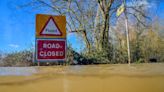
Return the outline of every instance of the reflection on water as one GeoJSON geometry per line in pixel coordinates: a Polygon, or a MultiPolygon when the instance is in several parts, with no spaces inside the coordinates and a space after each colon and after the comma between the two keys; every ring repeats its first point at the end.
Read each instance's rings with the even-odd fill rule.
{"type": "Polygon", "coordinates": [[[21,76],[21,75],[25,76],[30,75],[37,72],[36,69],[37,68],[29,67],[0,67],[0,76],[5,76],[9,75],[7,76],[12,75],[21,76]]]}
{"type": "Polygon", "coordinates": [[[0,70],[0,92],[164,92],[164,64],[136,64],[128,65],[124,64],[120,65],[116,64],[117,65],[98,65],[76,66],[64,66],[42,67],[1,67],[0,70]]]}

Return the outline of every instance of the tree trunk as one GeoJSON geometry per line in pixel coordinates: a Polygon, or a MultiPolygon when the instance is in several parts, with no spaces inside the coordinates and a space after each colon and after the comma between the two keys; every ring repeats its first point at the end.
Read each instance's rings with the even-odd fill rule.
{"type": "Polygon", "coordinates": [[[101,51],[102,50],[109,47],[109,38],[108,40],[109,36],[109,18],[110,20],[109,16],[109,12],[113,2],[113,0],[108,0],[110,1],[104,0],[98,0],[98,3],[101,11],[102,19],[102,28],[100,30],[100,40],[99,45],[100,43],[99,47],[101,51]]]}
{"type": "Polygon", "coordinates": [[[88,53],[92,52],[91,51],[91,46],[89,41],[85,30],[82,32],[82,33],[84,40],[88,50],[88,53]]]}

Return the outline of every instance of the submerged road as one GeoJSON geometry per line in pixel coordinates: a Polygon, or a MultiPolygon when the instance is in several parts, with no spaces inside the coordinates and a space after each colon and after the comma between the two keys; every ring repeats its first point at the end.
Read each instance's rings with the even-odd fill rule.
{"type": "Polygon", "coordinates": [[[164,92],[164,64],[160,63],[157,63],[153,64],[133,64],[129,65],[125,64],[106,65],[102,65],[70,66],[63,66],[41,67],[0,67],[0,92],[164,92]]]}

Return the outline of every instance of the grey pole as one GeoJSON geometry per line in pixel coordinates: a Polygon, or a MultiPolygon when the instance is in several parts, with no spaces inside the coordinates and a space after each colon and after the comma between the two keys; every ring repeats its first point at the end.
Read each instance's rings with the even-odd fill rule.
{"type": "Polygon", "coordinates": [[[124,12],[125,16],[125,21],[126,31],[127,45],[128,59],[128,64],[130,64],[131,63],[130,50],[129,37],[128,23],[128,20],[126,12],[126,0],[124,0],[124,4],[125,10],[124,12]]]}

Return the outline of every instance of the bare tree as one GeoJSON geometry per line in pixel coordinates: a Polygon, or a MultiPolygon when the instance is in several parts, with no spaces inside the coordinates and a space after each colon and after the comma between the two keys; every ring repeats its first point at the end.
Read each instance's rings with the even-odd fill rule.
{"type": "MultiPolygon", "coordinates": [[[[113,34],[109,34],[109,28],[116,24],[116,21],[120,22],[124,22],[119,20],[121,19],[117,17],[116,16],[116,12],[118,8],[123,2],[123,0],[46,0],[48,1],[42,0],[32,0],[34,1],[29,4],[33,3],[37,6],[47,7],[52,10],[55,14],[65,15],[67,18],[67,32],[70,33],[75,33],[80,37],[82,38],[84,42],[88,52],[91,52],[92,50],[101,51],[104,49],[109,48],[110,50],[110,45],[109,39],[113,34]],[[114,21],[114,22],[111,21],[115,20],[114,21]]],[[[148,26],[151,21],[147,21],[151,19],[147,16],[147,9],[145,4],[139,3],[147,0],[131,0],[127,2],[126,11],[129,24],[133,24],[136,26],[137,30],[136,32],[140,35],[141,35],[144,29],[148,27],[148,26]],[[131,6],[127,4],[132,3],[131,6]]],[[[124,38],[124,32],[121,28],[117,28],[116,32],[115,32],[118,38],[121,42],[120,44],[126,42],[124,38]]],[[[126,46],[120,45],[121,46],[125,47],[126,46]]]]}

